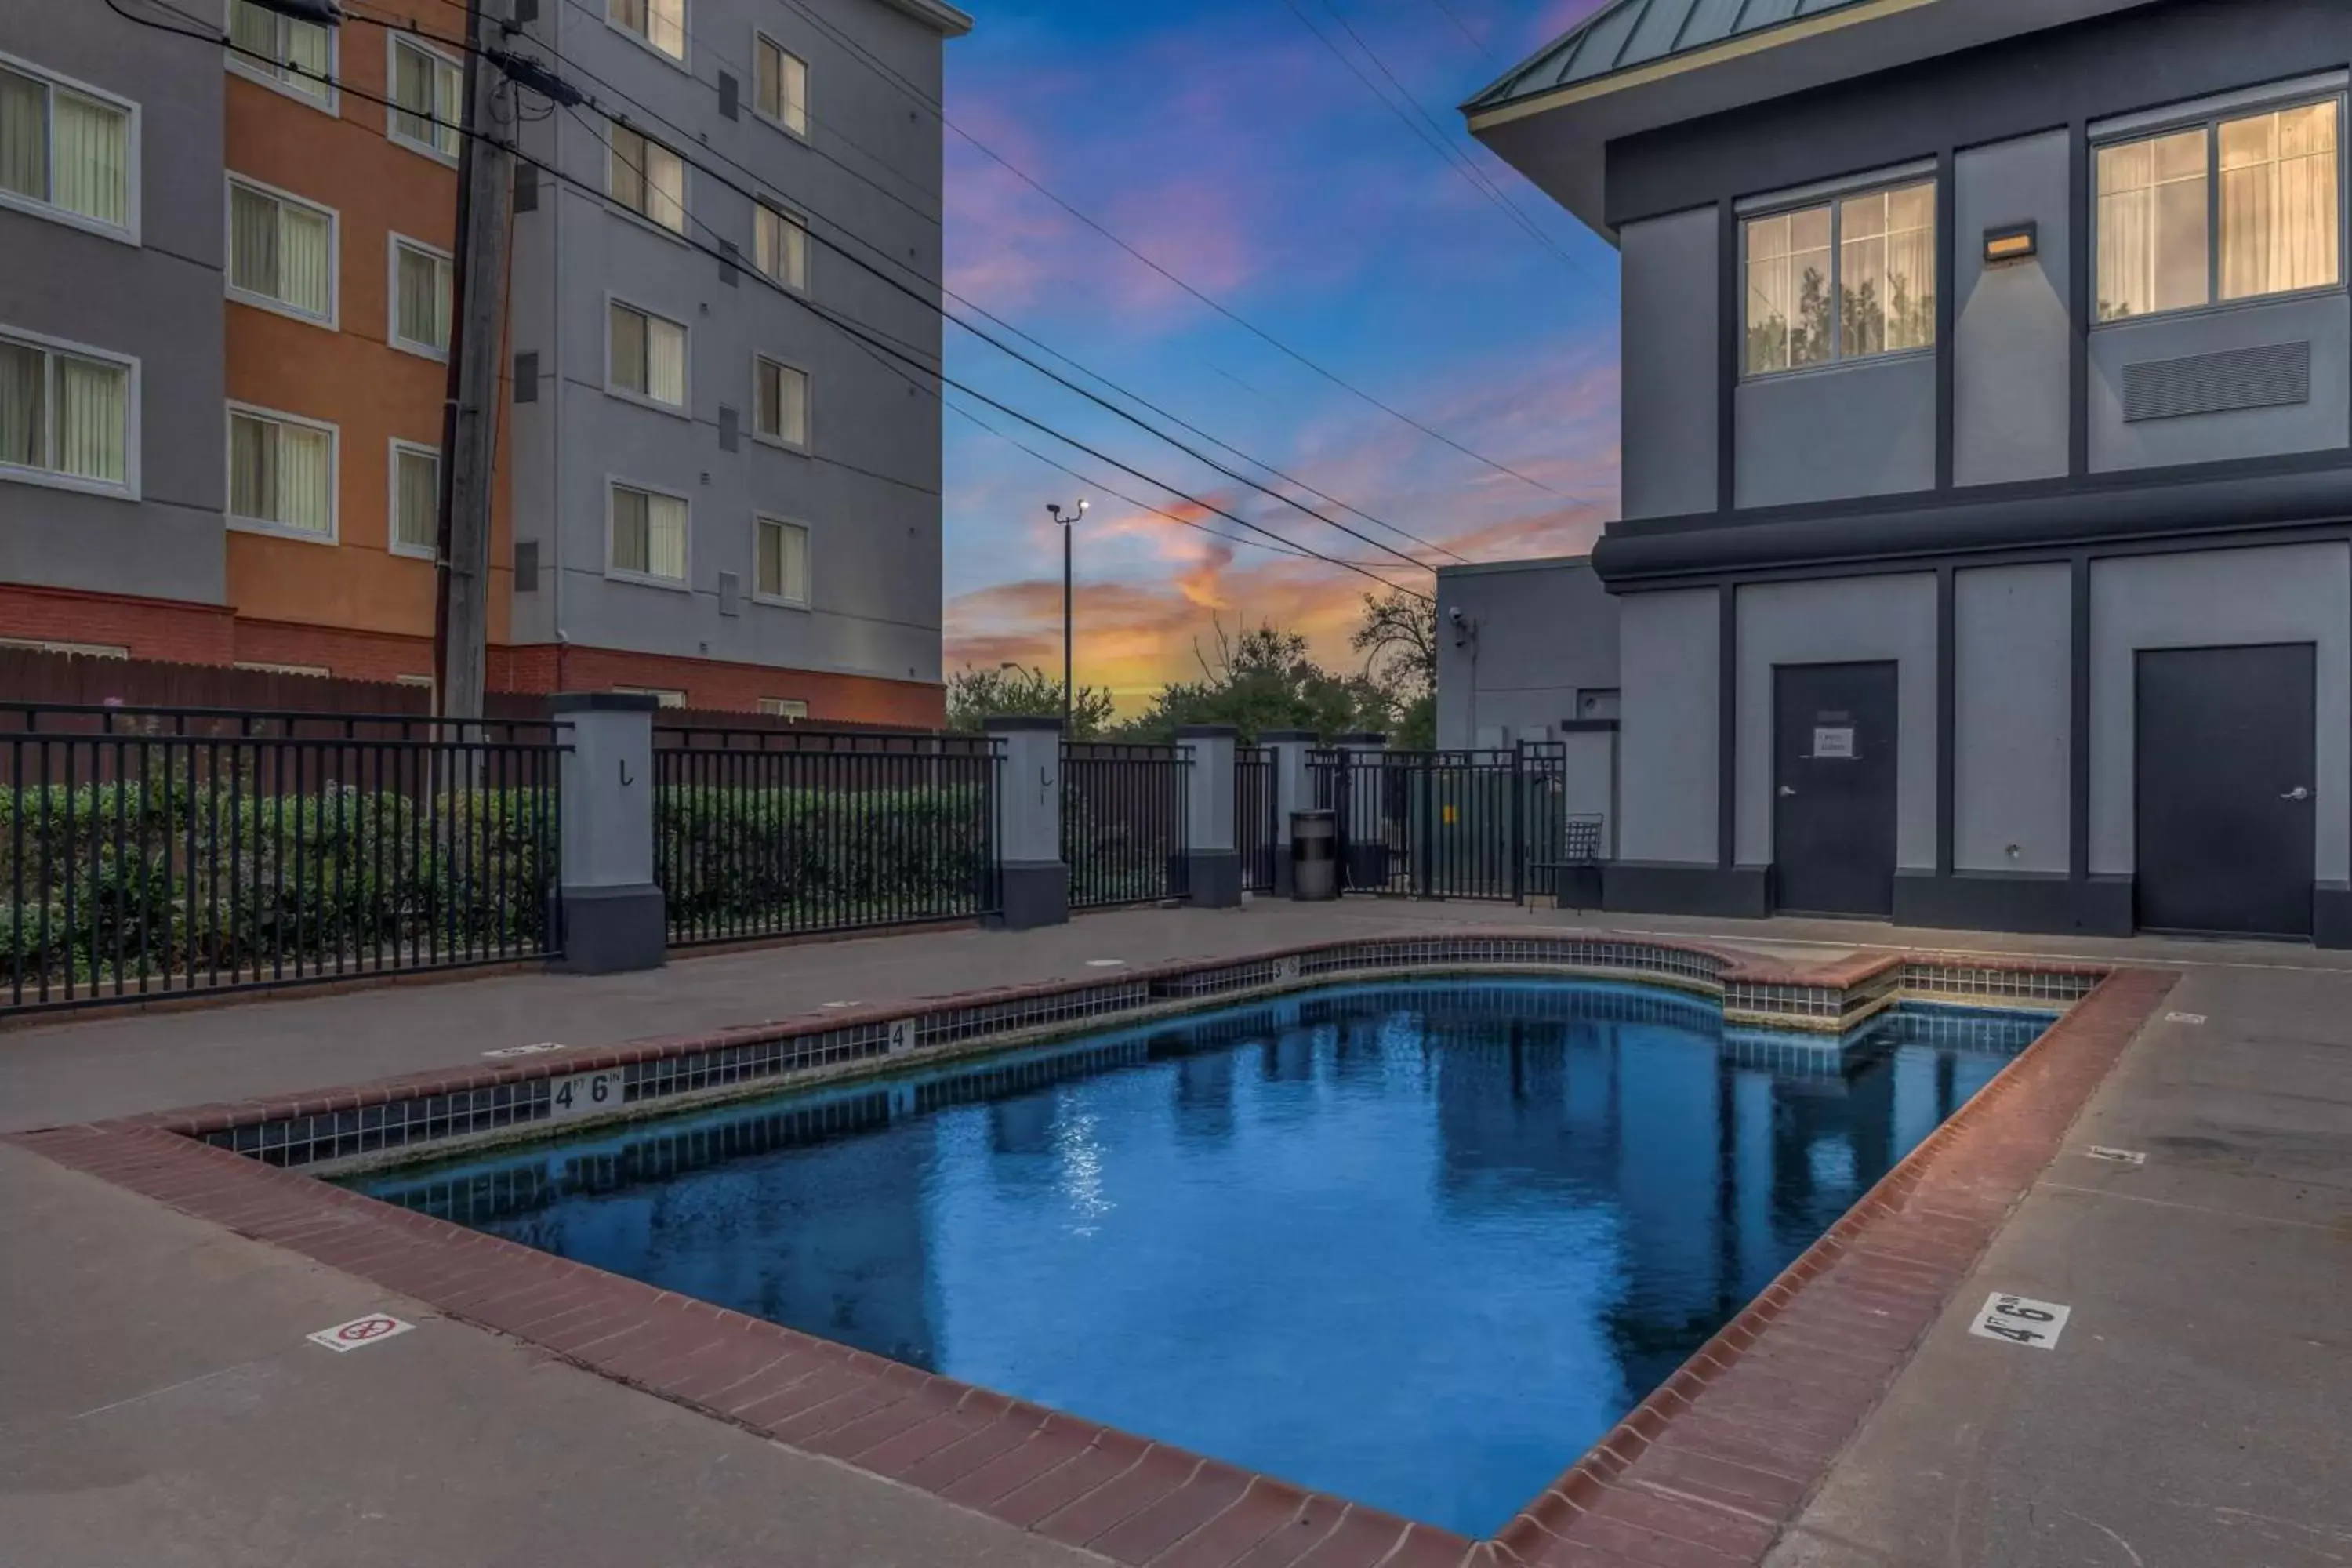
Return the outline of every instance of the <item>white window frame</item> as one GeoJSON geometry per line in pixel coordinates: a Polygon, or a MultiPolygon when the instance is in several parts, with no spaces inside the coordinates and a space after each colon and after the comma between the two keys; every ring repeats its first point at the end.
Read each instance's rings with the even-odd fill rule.
{"type": "Polygon", "coordinates": [[[609,689],[613,693],[653,697],[660,709],[683,710],[688,706],[686,691],[680,689],[627,685],[614,685],[609,689]]]}
{"type": "Polygon", "coordinates": [[[686,492],[609,471],[604,480],[606,501],[604,554],[604,575],[609,580],[689,595],[692,591],[693,508],[691,496],[686,492]],[[614,533],[614,492],[616,487],[680,500],[687,508],[686,537],[684,542],[683,577],[675,579],[618,568],[613,565],[614,533]]]}
{"type": "Polygon", "coordinates": [[[437,496],[440,480],[440,453],[437,447],[403,439],[395,437],[389,439],[387,461],[387,482],[386,542],[388,552],[394,556],[432,562],[437,559],[437,550],[432,546],[417,546],[403,543],[398,536],[399,494],[399,459],[404,455],[423,456],[434,463],[437,496]]]}
{"type": "Polygon", "coordinates": [[[269,661],[238,660],[233,662],[232,668],[239,670],[313,679],[333,679],[330,667],[303,665],[269,661]]]}
{"type": "MultiPolygon", "coordinates": [[[[235,49],[223,47],[226,69],[268,89],[336,119],[341,117],[340,27],[327,27],[327,54],[325,92],[324,100],[292,87],[268,69],[235,49]]],[[[225,0],[222,17],[223,36],[227,36],[228,6],[225,0]]],[[[279,21],[289,26],[294,19],[280,16],[279,21]]]]}
{"type": "Polygon", "coordinates": [[[805,521],[771,512],[755,512],[753,516],[753,558],[751,577],[752,600],[757,604],[806,612],[812,607],[814,596],[814,530],[805,521]],[[762,593],[759,587],[759,543],[761,528],[770,524],[800,531],[803,541],[804,578],[803,595],[798,598],[762,593]]]}
{"type": "Polygon", "coordinates": [[[2087,151],[2089,211],[2084,224],[2090,237],[2090,265],[2093,280],[2089,330],[2097,331],[2347,293],[2352,288],[2352,99],[2338,80],[2317,83],[2305,79],[2180,105],[2093,129],[2087,151]],[[2319,104],[2331,102],[2336,108],[2337,219],[2337,279],[2330,284],[2231,299],[2221,298],[2223,235],[2220,132],[2223,124],[2319,104]],[[2098,171],[2100,153],[2201,128],[2204,132],[2207,243],[2205,302],[2105,319],[2098,316],[2097,283],[2103,240],[2098,171]]]}
{"type": "MultiPolygon", "coordinates": [[[[754,27],[754,48],[751,64],[750,100],[753,118],[798,141],[807,142],[808,136],[806,130],[795,129],[784,119],[766,113],[759,104],[759,49],[763,44],[773,48],[785,57],[801,63],[804,82],[811,79],[810,64],[806,58],[764,29],[754,27]]],[[[809,105],[804,100],[802,107],[803,118],[808,118],[809,105]]]]}
{"type": "Polygon", "coordinates": [[[122,645],[84,643],[54,639],[17,637],[0,636],[0,648],[20,649],[82,658],[93,658],[126,660],[131,657],[129,647],[122,645]]]}
{"type": "Polygon", "coordinates": [[[604,344],[604,388],[609,396],[690,422],[693,417],[693,335],[690,324],[627,296],[609,291],[605,294],[604,344]],[[677,327],[683,336],[681,386],[683,400],[677,404],[666,403],[652,395],[619,386],[614,383],[612,328],[612,307],[617,304],[644,317],[677,327]]]}
{"type": "Polygon", "coordinates": [[[18,483],[133,500],[141,500],[142,363],[139,357],[21,328],[0,322],[0,338],[54,353],[63,353],[119,365],[127,369],[124,480],[119,482],[89,479],[47,469],[0,463],[0,482],[18,483]]]}
{"type": "Polygon", "coordinates": [[[228,399],[224,405],[224,514],[227,528],[234,531],[331,547],[340,543],[341,435],[339,425],[253,404],[228,399]],[[234,416],[240,414],[282,424],[325,431],[329,437],[329,526],[324,532],[315,532],[268,520],[245,518],[233,511],[232,432],[234,416]]]}
{"type": "Polygon", "coordinates": [[[690,163],[668,142],[649,135],[635,127],[607,121],[614,129],[629,131],[649,144],[660,147],[678,160],[680,166],[679,205],[682,228],[673,229],[648,216],[621,203],[611,189],[612,167],[618,152],[609,136],[604,137],[605,154],[604,201],[608,211],[673,243],[692,248],[688,232],[694,225],[691,210],[694,170],[690,163]]]}
{"type": "MultiPolygon", "coordinates": [[[[459,70],[459,96],[463,100],[463,61],[406,32],[386,30],[385,69],[386,139],[395,144],[452,168],[460,162],[457,153],[445,153],[428,142],[419,142],[399,130],[400,119],[404,110],[394,106],[397,100],[397,51],[406,47],[459,70]]],[[[462,123],[462,100],[446,115],[436,112],[427,118],[462,123]]]]}
{"type": "Polygon", "coordinates": [[[446,363],[448,351],[401,337],[399,331],[399,254],[404,246],[448,264],[451,270],[451,331],[454,337],[455,276],[453,253],[400,232],[391,232],[387,238],[386,342],[394,349],[437,363],[446,363]]]}
{"type": "Polygon", "coordinates": [[[238,303],[331,331],[340,331],[341,281],[341,225],[339,210],[233,170],[226,174],[223,195],[224,238],[223,274],[226,296],[238,303]],[[329,305],[324,317],[305,312],[271,297],[241,289],[233,282],[233,189],[241,184],[258,195],[326,217],[329,226],[329,305]]]}
{"type": "MultiPolygon", "coordinates": [[[[672,56],[654,44],[647,34],[642,34],[624,25],[612,15],[612,0],[600,0],[606,26],[653,58],[688,75],[692,75],[691,58],[693,47],[693,0],[682,0],[680,15],[680,36],[684,55],[672,56]]],[[[651,0],[648,0],[648,17],[650,26],[651,0]]]]}
{"type": "MultiPolygon", "coordinates": [[[[1844,263],[1843,205],[1853,199],[1926,185],[1937,227],[1943,226],[1941,175],[1933,162],[1913,164],[1746,200],[1737,204],[1734,265],[1738,275],[1740,304],[1737,321],[1738,382],[1745,384],[1933,357],[1938,353],[1942,332],[1941,320],[1935,322],[1935,334],[1927,344],[1857,354],[1843,353],[1844,320],[1840,290],[1844,263]],[[1750,297],[1748,233],[1752,224],[1813,208],[1825,208],[1830,216],[1828,293],[1830,305],[1831,351],[1829,357],[1814,363],[1751,371],[1748,363],[1750,297]]],[[[1934,252],[1938,312],[1948,282],[1940,274],[1944,236],[1937,234],[1934,252]]]]}
{"type": "Polygon", "coordinates": [[[814,375],[805,365],[778,354],[755,351],[753,354],[753,374],[751,403],[750,432],[753,440],[771,448],[803,455],[813,453],[814,430],[814,375]],[[759,374],[763,362],[801,374],[803,386],[803,438],[798,442],[764,433],[759,426],[759,374]]]}
{"type": "Polygon", "coordinates": [[[437,687],[436,678],[429,674],[403,674],[393,677],[393,684],[397,686],[417,688],[432,691],[437,687]]]}
{"type": "Polygon", "coordinates": [[[795,205],[777,197],[763,195],[754,198],[754,224],[750,252],[753,270],[772,283],[791,292],[804,296],[811,292],[811,279],[814,265],[814,240],[807,215],[795,205]],[[803,277],[798,284],[776,274],[762,271],[757,265],[758,227],[762,208],[798,227],[802,233],[803,277]]]}
{"type": "Polygon", "coordinates": [[[755,700],[755,711],[763,715],[780,717],[797,722],[810,718],[809,704],[806,699],[760,697],[755,700]]]}
{"type": "MultiPolygon", "coordinates": [[[[120,227],[58,205],[6,191],[0,191],[0,206],[136,247],[142,244],[142,110],[140,103],[2,50],[0,65],[42,81],[53,90],[59,88],[128,112],[125,132],[127,149],[125,201],[128,222],[120,227]]],[[[53,108],[45,120],[45,134],[48,134],[54,160],[53,108]]],[[[54,189],[54,163],[49,174],[54,189]]]]}

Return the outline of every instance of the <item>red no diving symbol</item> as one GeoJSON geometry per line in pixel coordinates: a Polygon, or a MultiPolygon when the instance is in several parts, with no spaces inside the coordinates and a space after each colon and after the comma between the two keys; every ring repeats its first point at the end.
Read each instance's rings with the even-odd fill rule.
{"type": "Polygon", "coordinates": [[[335,1331],[336,1337],[346,1342],[360,1342],[377,1338],[394,1331],[399,1325],[395,1320],[383,1316],[376,1316],[361,1320],[343,1325],[335,1331]]]}

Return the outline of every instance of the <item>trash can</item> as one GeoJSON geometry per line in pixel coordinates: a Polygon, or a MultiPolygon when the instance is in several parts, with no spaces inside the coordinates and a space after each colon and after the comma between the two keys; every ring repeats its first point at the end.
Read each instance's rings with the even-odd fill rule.
{"type": "Polygon", "coordinates": [[[1297,901],[1326,901],[1339,897],[1336,815],[1329,810],[1295,811],[1290,817],[1292,872],[1292,899],[1297,901]]]}

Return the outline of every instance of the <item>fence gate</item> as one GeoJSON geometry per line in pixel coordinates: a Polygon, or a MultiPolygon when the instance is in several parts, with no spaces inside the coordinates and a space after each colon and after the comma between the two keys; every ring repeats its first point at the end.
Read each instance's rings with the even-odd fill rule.
{"type": "Polygon", "coordinates": [[[1565,805],[1566,746],[1559,742],[1522,742],[1509,749],[1431,752],[1318,752],[1309,755],[1318,806],[1335,813],[1342,886],[1349,891],[1423,898],[1513,900],[1552,892],[1556,867],[1570,856],[1565,805]]]}
{"type": "Polygon", "coordinates": [[[1147,744],[1065,742],[1062,754],[1062,828],[1065,859],[1069,868],[1071,908],[1099,908],[1181,899],[1189,894],[1187,815],[1189,762],[1175,746],[1147,744]]]}
{"type": "Polygon", "coordinates": [[[1234,806],[1235,846],[1239,858],[1243,891],[1270,894],[1276,888],[1275,870],[1276,855],[1286,847],[1276,819],[1276,798],[1273,750],[1266,748],[1237,747],[1235,752],[1234,806]]]}

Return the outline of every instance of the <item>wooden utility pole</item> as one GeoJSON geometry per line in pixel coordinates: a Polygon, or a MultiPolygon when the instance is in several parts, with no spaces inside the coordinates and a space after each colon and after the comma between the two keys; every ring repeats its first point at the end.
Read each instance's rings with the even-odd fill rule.
{"type": "Polygon", "coordinates": [[[482,713],[486,676],[493,476],[499,410],[513,164],[514,88],[482,51],[505,48],[509,0],[468,0],[463,127],[459,156],[457,241],[444,429],[436,638],[436,702],[440,717],[472,721],[482,713]]]}

